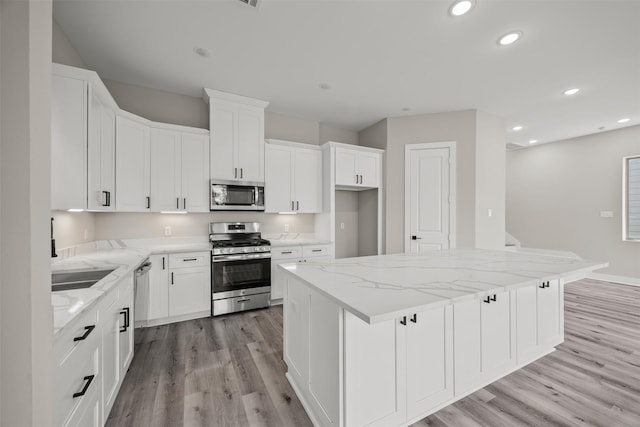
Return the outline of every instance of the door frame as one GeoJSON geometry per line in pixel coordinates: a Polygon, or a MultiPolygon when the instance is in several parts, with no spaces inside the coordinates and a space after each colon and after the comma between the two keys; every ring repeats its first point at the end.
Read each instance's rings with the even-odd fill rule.
{"type": "Polygon", "coordinates": [[[449,201],[449,248],[456,248],[456,242],[456,165],[457,161],[456,152],[456,141],[448,141],[445,142],[405,144],[405,180],[404,203],[404,231],[405,235],[404,242],[404,253],[410,253],[410,239],[409,235],[410,221],[410,197],[411,175],[411,155],[413,151],[428,149],[432,149],[449,148],[449,184],[450,188],[449,201]]]}

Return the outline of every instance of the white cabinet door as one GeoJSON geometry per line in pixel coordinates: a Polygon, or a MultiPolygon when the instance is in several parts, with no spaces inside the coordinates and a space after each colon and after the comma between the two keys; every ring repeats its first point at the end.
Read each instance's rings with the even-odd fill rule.
{"type": "Polygon", "coordinates": [[[537,356],[538,352],[538,341],[537,288],[537,284],[514,290],[515,295],[516,335],[516,346],[517,360],[519,364],[526,362],[537,356]]]}
{"type": "Polygon", "coordinates": [[[164,211],[175,211],[182,210],[181,189],[181,136],[179,132],[160,129],[152,129],[150,134],[151,136],[150,155],[151,189],[151,211],[157,212],[164,211]]]}
{"type": "Polygon", "coordinates": [[[359,176],[359,184],[363,186],[375,188],[379,187],[380,182],[379,173],[379,163],[380,155],[376,153],[358,152],[356,171],[359,176]]]}
{"type": "Polygon", "coordinates": [[[181,143],[181,186],[182,208],[190,212],[209,212],[210,208],[209,191],[209,139],[206,135],[186,133],[183,131],[181,143]]]}
{"type": "Polygon", "coordinates": [[[151,320],[169,317],[168,295],[169,288],[168,254],[161,255],[150,255],[152,266],[149,272],[149,284],[147,318],[146,320],[151,320]]]}
{"type": "Polygon", "coordinates": [[[447,306],[416,313],[407,320],[407,342],[406,346],[407,364],[407,419],[413,419],[428,410],[454,397],[453,376],[453,327],[452,306],[447,306]]]}
{"type": "Polygon", "coordinates": [[[295,176],[293,180],[293,189],[294,199],[296,203],[296,211],[302,213],[322,213],[322,152],[318,150],[306,149],[295,149],[295,162],[294,164],[295,176]]]}
{"type": "Polygon", "coordinates": [[[289,212],[294,210],[292,190],[294,152],[292,148],[268,144],[265,150],[265,212],[289,212]]]}
{"type": "Polygon", "coordinates": [[[457,303],[453,305],[454,313],[454,345],[455,351],[454,355],[455,389],[456,395],[460,394],[478,384],[481,380],[481,335],[481,302],[477,300],[470,300],[457,303]]]}
{"type": "Polygon", "coordinates": [[[227,103],[210,100],[210,138],[211,142],[210,159],[210,173],[211,179],[222,180],[236,180],[237,170],[236,160],[234,156],[234,145],[237,138],[236,109],[234,105],[227,103]]]}
{"type": "Polygon", "coordinates": [[[345,343],[344,347],[345,357],[345,407],[355,409],[345,413],[347,426],[378,426],[383,427],[401,425],[406,418],[406,335],[407,327],[401,324],[398,318],[369,325],[349,312],[345,312],[345,343]]]}
{"type": "Polygon", "coordinates": [[[86,209],[87,203],[87,83],[82,80],[54,75],[52,79],[51,118],[52,133],[51,152],[51,209],[55,210],[78,209],[86,209]]]}
{"type": "Polygon", "coordinates": [[[121,285],[121,290],[125,290],[121,294],[118,303],[120,311],[119,348],[119,359],[120,381],[122,381],[132,360],[134,352],[134,326],[133,321],[134,317],[133,272],[130,275],[125,277],[121,285]]]}
{"type": "Polygon", "coordinates": [[[286,314],[285,324],[286,334],[284,356],[289,369],[289,374],[293,376],[298,384],[308,384],[309,376],[309,309],[310,295],[307,287],[301,284],[291,277],[287,277],[286,280],[291,282],[291,286],[285,286],[285,292],[287,292],[286,302],[287,306],[285,310],[286,314]]]}
{"type": "Polygon", "coordinates": [[[238,179],[245,181],[260,182],[264,182],[264,110],[259,108],[250,108],[240,106],[237,110],[237,128],[236,155],[238,171],[238,179]]]}
{"type": "Polygon", "coordinates": [[[169,294],[169,316],[175,316],[195,313],[203,311],[210,310],[211,304],[210,281],[210,269],[207,267],[191,267],[189,268],[172,269],[170,273],[169,294]]]}
{"type": "Polygon", "coordinates": [[[116,122],[116,211],[149,211],[150,205],[150,130],[148,126],[123,117],[117,116],[116,122]]]}
{"type": "Polygon", "coordinates": [[[538,342],[542,349],[549,349],[561,343],[564,339],[564,334],[563,330],[564,326],[562,317],[563,309],[563,286],[557,279],[548,281],[538,285],[537,289],[538,301],[538,342]]]}
{"type": "Polygon", "coordinates": [[[340,148],[336,148],[335,155],[335,181],[336,185],[356,186],[359,181],[356,168],[357,162],[357,152],[351,150],[340,148]]]}
{"type": "Polygon", "coordinates": [[[483,375],[490,377],[506,370],[515,361],[511,349],[510,295],[510,292],[500,292],[489,297],[489,304],[484,299],[481,305],[482,351],[482,367],[483,375]]]}
{"type": "Polygon", "coordinates": [[[115,169],[115,112],[105,105],[89,87],[88,138],[88,209],[100,211],[114,211],[115,169]]]}

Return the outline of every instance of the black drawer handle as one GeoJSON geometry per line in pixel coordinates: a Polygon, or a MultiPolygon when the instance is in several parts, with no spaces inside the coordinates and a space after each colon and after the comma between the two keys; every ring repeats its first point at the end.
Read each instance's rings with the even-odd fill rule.
{"type": "Polygon", "coordinates": [[[74,337],[73,341],[81,341],[86,339],[94,329],[95,329],[96,325],[85,326],[85,331],[83,335],[79,337],[74,337]]]}
{"type": "Polygon", "coordinates": [[[312,249],[312,252],[322,252],[322,249],[312,249]]]}
{"type": "Polygon", "coordinates": [[[405,327],[407,323],[407,321],[406,316],[404,316],[403,316],[401,321],[400,319],[400,324],[404,325],[405,327]]]}
{"type": "Polygon", "coordinates": [[[248,298],[244,298],[246,299],[241,299],[236,301],[236,303],[240,303],[249,301],[252,299],[248,298]]]}
{"type": "Polygon", "coordinates": [[[124,324],[122,328],[121,327],[120,332],[126,332],[130,326],[130,307],[125,307],[127,308],[123,308],[120,312],[121,315],[122,313],[125,317],[124,320],[124,324]]]}
{"type": "Polygon", "coordinates": [[[281,254],[291,254],[294,252],[290,251],[285,251],[281,252],[281,254]]]}
{"type": "Polygon", "coordinates": [[[491,302],[491,298],[488,296],[482,301],[486,303],[490,303],[491,302]]]}
{"type": "Polygon", "coordinates": [[[81,391],[73,394],[73,398],[81,397],[81,396],[85,395],[90,385],[95,377],[95,375],[88,375],[90,376],[85,376],[83,380],[86,381],[85,385],[81,391]]]}
{"type": "Polygon", "coordinates": [[[496,301],[497,299],[497,295],[495,294],[491,297],[491,301],[496,301]]]}
{"type": "Polygon", "coordinates": [[[417,315],[415,312],[410,319],[411,322],[416,323],[417,323],[417,315]]]}
{"type": "Polygon", "coordinates": [[[187,259],[183,259],[183,261],[197,261],[197,258],[185,258],[187,259]]]}

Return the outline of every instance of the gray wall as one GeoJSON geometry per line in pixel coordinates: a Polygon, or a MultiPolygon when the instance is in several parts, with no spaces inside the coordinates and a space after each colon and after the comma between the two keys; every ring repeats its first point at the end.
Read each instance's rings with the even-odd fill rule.
{"type": "Polygon", "coordinates": [[[354,191],[335,191],[335,220],[336,227],[335,236],[335,258],[342,258],[355,257],[359,255],[358,247],[359,235],[359,221],[358,198],[358,193],[354,191]],[[344,229],[341,228],[341,224],[344,224],[344,229]]]}
{"type": "Polygon", "coordinates": [[[2,1],[0,8],[0,201],[0,426],[50,426],[52,422],[52,347],[53,331],[50,282],[49,224],[50,188],[46,185],[50,180],[50,117],[52,20],[51,1],[42,0],[2,1]]]}
{"type": "Polygon", "coordinates": [[[572,251],[584,258],[609,262],[611,267],[595,272],[640,279],[640,243],[622,241],[622,157],[640,154],[640,126],[626,128],[508,152],[506,157],[507,173],[507,200],[506,211],[507,231],[521,241],[521,246],[572,251]],[[600,218],[600,211],[613,211],[613,218],[600,218]]]}

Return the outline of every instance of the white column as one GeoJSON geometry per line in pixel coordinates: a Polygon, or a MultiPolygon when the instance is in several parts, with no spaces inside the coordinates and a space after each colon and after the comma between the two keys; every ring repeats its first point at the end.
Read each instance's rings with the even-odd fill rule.
{"type": "Polygon", "coordinates": [[[52,316],[50,286],[49,206],[50,202],[50,113],[51,57],[52,22],[51,0],[1,0],[0,7],[0,426],[50,426],[52,422],[52,316]]]}

